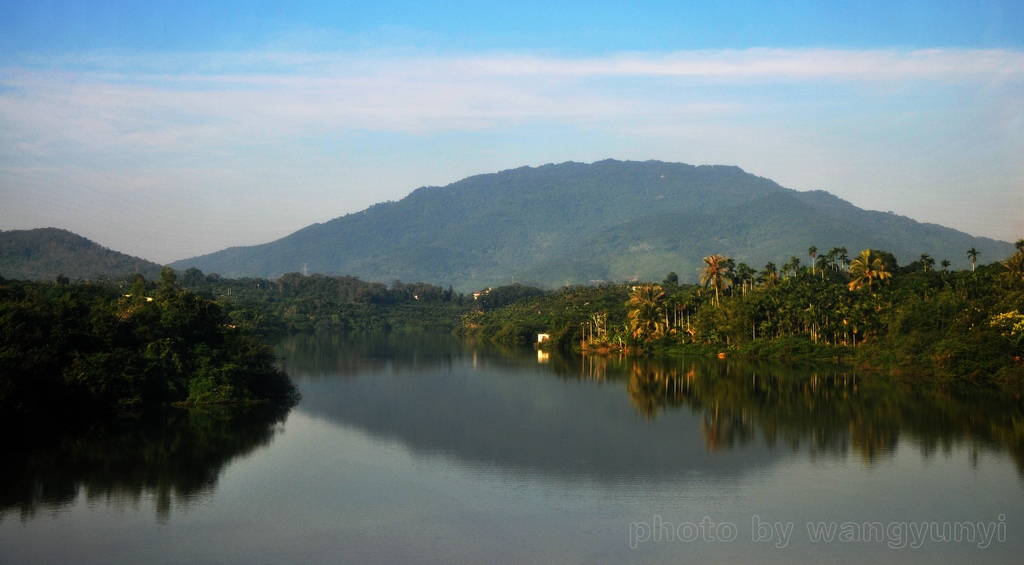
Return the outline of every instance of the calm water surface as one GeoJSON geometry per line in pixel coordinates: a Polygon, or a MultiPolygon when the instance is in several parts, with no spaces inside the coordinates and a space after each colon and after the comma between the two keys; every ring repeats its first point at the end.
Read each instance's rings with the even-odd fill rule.
{"type": "Polygon", "coordinates": [[[13,450],[0,475],[0,563],[482,563],[771,562],[1015,563],[1024,549],[1024,411],[1020,399],[968,396],[945,389],[901,385],[852,373],[705,359],[538,358],[535,352],[461,343],[447,336],[395,335],[381,337],[293,336],[278,347],[304,398],[292,411],[176,412],[47,439],[33,450],[13,450]]]}

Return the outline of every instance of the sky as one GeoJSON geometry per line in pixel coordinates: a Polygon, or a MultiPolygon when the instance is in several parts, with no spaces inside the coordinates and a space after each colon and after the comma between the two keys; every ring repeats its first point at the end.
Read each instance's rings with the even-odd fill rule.
{"type": "Polygon", "coordinates": [[[885,1],[833,2],[431,2],[211,2],[0,2],[0,230],[58,227],[74,231],[109,248],[163,263],[237,246],[269,242],[309,225],[401,198],[420,186],[448,184],[471,175],[549,163],[614,159],[733,165],[796,190],[826,190],[863,208],[887,211],[1010,242],[1024,236],[1024,2],[885,1]]]}

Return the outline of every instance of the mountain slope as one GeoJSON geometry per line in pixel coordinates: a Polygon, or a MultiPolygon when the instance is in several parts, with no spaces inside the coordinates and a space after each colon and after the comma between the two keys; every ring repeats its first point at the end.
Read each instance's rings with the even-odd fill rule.
{"type": "Polygon", "coordinates": [[[0,231],[0,276],[13,279],[51,280],[62,274],[71,279],[94,279],[100,277],[114,277],[140,273],[150,280],[157,278],[162,267],[158,264],[108,249],[86,238],[65,230],[54,228],[27,230],[0,231]]]}
{"type": "Polygon", "coordinates": [[[659,279],[672,269],[684,280],[694,281],[702,257],[715,252],[730,255],[757,268],[769,260],[780,264],[794,254],[807,262],[806,249],[813,244],[823,252],[834,246],[845,246],[852,255],[867,246],[889,250],[904,264],[924,253],[965,266],[965,250],[975,246],[987,260],[1002,258],[1012,251],[1012,245],[885,213],[864,211],[823,191],[800,193],[734,167],[606,160],[592,164],[570,163],[521,168],[467,178],[447,186],[419,188],[401,201],[376,204],[366,210],[307,227],[279,240],[262,245],[234,248],[174,263],[175,269],[193,267],[227,276],[275,276],[301,270],[305,264],[311,272],[356,275],[369,280],[421,280],[466,290],[515,280],[551,286],[592,280],[659,279]]]}

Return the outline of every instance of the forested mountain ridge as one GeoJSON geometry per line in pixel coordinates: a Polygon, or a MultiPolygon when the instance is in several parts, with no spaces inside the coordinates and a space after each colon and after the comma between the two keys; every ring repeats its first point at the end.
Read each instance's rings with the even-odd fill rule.
{"type": "Polygon", "coordinates": [[[84,237],[65,230],[52,227],[28,230],[0,231],[0,276],[12,279],[39,280],[53,280],[61,274],[73,280],[78,279],[91,280],[103,277],[113,278],[139,273],[152,280],[160,275],[161,265],[156,263],[108,249],[84,237]]]}
{"type": "Polygon", "coordinates": [[[902,263],[910,262],[925,253],[964,269],[969,264],[964,253],[973,246],[985,261],[1001,260],[1013,252],[1013,245],[886,213],[866,211],[825,192],[798,192],[730,166],[695,166],[655,161],[638,162],[607,160],[589,164],[573,162],[521,168],[470,177],[443,187],[421,187],[397,202],[387,202],[319,224],[314,224],[281,239],[263,245],[237,247],[172,263],[176,269],[196,268],[228,277],[274,277],[308,268],[309,272],[354,275],[370,281],[420,281],[467,290],[516,281],[552,286],[596,280],[660,279],[670,269],[679,273],[682,282],[694,282],[701,257],[718,252],[754,266],[804,255],[809,245],[824,249],[840,245],[854,252],[869,247],[891,251],[902,263]]]}

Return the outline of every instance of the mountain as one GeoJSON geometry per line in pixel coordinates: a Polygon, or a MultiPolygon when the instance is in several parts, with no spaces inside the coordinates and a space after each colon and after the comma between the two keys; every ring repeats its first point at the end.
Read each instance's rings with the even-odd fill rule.
{"type": "Polygon", "coordinates": [[[111,250],[81,236],[65,230],[54,228],[42,228],[29,230],[0,231],[0,276],[13,279],[54,280],[60,273],[73,280],[106,277],[110,278],[140,273],[150,280],[157,279],[162,265],[111,250]]]}
{"type": "Polygon", "coordinates": [[[966,250],[974,246],[988,262],[1011,254],[1013,245],[886,213],[862,210],[824,191],[798,192],[730,166],[695,166],[655,161],[638,162],[607,160],[589,164],[572,162],[520,168],[470,177],[443,187],[421,187],[399,201],[376,204],[365,210],[307,227],[281,239],[262,245],[233,248],[171,264],[178,269],[193,267],[231,277],[251,276],[272,277],[308,268],[309,272],[355,275],[368,280],[424,281],[468,290],[515,281],[551,286],[597,280],[661,279],[670,271],[678,272],[681,282],[695,282],[702,257],[719,252],[758,268],[769,260],[781,264],[794,254],[806,263],[808,246],[815,245],[823,253],[832,247],[846,246],[851,256],[868,247],[889,251],[905,264],[927,253],[937,260],[950,259],[956,267],[967,267],[966,250]]]}

